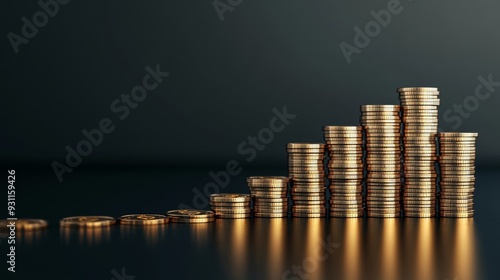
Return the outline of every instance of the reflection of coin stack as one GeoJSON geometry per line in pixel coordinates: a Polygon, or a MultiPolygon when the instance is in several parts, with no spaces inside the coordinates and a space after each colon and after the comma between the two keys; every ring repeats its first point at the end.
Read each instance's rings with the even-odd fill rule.
{"type": "Polygon", "coordinates": [[[404,130],[403,136],[404,164],[404,189],[403,194],[404,214],[408,217],[431,217],[435,216],[436,187],[436,180],[437,174],[435,169],[436,155],[436,151],[435,136],[437,132],[438,118],[439,93],[437,88],[414,88],[399,88],[398,91],[402,107],[404,130]]]}
{"type": "Polygon", "coordinates": [[[328,176],[330,183],[329,188],[331,193],[330,204],[330,215],[333,217],[359,217],[363,215],[362,187],[363,175],[363,171],[362,130],[362,126],[326,126],[323,128],[325,141],[327,145],[329,156],[328,168],[329,172],[328,176]]]}
{"type": "Polygon", "coordinates": [[[251,201],[250,195],[246,194],[232,194],[222,193],[220,194],[214,194],[210,195],[210,201],[211,209],[215,214],[216,218],[249,218],[251,215],[251,209],[250,205],[251,201]]]}
{"type": "Polygon", "coordinates": [[[274,218],[287,217],[288,213],[288,196],[287,198],[289,177],[271,176],[254,176],[247,178],[247,182],[250,189],[251,194],[254,199],[254,213],[255,217],[263,217],[274,218]]]}
{"type": "Polygon", "coordinates": [[[473,198],[475,186],[475,168],[476,142],[477,133],[438,133],[440,150],[439,162],[440,174],[440,217],[472,217],[474,213],[473,206],[473,198]]]}
{"type": "Polygon", "coordinates": [[[326,212],[325,205],[325,172],[324,168],[325,148],[325,144],[295,143],[289,143],[287,146],[289,169],[289,176],[292,180],[292,186],[291,191],[293,204],[292,209],[292,215],[295,217],[324,217],[326,212]]]}
{"type": "Polygon", "coordinates": [[[367,191],[366,195],[367,217],[399,217],[400,215],[401,166],[400,128],[401,122],[399,105],[361,105],[361,122],[366,133],[366,158],[367,176],[366,181],[367,191]]]}

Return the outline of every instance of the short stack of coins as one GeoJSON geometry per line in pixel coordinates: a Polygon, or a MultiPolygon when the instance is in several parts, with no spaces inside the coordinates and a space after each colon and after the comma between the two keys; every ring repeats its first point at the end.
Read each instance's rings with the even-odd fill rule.
{"type": "Polygon", "coordinates": [[[329,187],[331,195],[330,198],[330,217],[362,217],[364,211],[362,198],[364,170],[363,157],[363,147],[362,126],[323,126],[324,137],[329,155],[328,168],[329,187]]]}
{"type": "Polygon", "coordinates": [[[289,177],[292,179],[291,192],[293,204],[292,209],[292,213],[293,217],[324,217],[326,213],[325,202],[325,172],[324,168],[325,150],[325,144],[321,143],[289,143],[287,146],[289,170],[289,177]]]}
{"type": "Polygon", "coordinates": [[[211,209],[215,214],[217,218],[251,218],[251,199],[250,195],[246,194],[234,194],[222,193],[220,194],[210,194],[210,203],[211,209]]]}
{"type": "Polygon", "coordinates": [[[282,218],[288,216],[288,188],[289,178],[281,176],[255,176],[247,178],[247,183],[250,189],[251,195],[254,200],[254,216],[264,218],[282,218]]]}
{"type": "Polygon", "coordinates": [[[180,209],[178,210],[171,210],[166,213],[168,218],[171,223],[187,223],[191,224],[206,223],[215,222],[215,215],[213,211],[202,210],[192,209],[180,209]]]}
{"type": "Polygon", "coordinates": [[[440,180],[439,207],[441,217],[467,218],[472,217],[474,213],[473,206],[473,199],[475,187],[475,167],[476,143],[477,133],[438,133],[440,155],[438,160],[440,173],[440,180]]]}
{"type": "Polygon", "coordinates": [[[366,136],[365,140],[366,156],[365,160],[367,173],[366,182],[366,197],[367,217],[373,217],[388,218],[399,217],[401,212],[400,200],[401,194],[401,147],[400,143],[401,135],[400,130],[401,124],[400,109],[400,105],[361,105],[361,123],[364,129],[366,136]]]}
{"type": "Polygon", "coordinates": [[[436,186],[437,174],[435,166],[436,160],[436,144],[435,139],[438,126],[438,120],[439,92],[437,88],[416,87],[398,88],[403,115],[403,145],[404,157],[403,170],[404,184],[403,197],[404,215],[407,217],[434,217],[436,213],[436,186]]]}

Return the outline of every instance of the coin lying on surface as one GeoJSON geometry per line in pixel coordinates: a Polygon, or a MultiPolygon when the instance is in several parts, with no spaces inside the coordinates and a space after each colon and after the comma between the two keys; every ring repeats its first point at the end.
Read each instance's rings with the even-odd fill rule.
{"type": "Polygon", "coordinates": [[[3,231],[8,226],[11,224],[15,224],[16,230],[24,230],[26,231],[43,229],[47,228],[48,224],[49,223],[45,220],[41,219],[23,218],[19,218],[21,219],[13,220],[0,220],[0,227],[3,231]]]}
{"type": "Polygon", "coordinates": [[[73,217],[67,217],[60,220],[60,226],[63,227],[103,227],[110,226],[116,223],[116,222],[115,218],[107,216],[75,216],[73,217]]]}
{"type": "Polygon", "coordinates": [[[169,219],[167,216],[158,214],[128,214],[130,215],[125,215],[118,218],[118,222],[121,224],[128,225],[157,225],[164,224],[168,223],[169,219]]]}

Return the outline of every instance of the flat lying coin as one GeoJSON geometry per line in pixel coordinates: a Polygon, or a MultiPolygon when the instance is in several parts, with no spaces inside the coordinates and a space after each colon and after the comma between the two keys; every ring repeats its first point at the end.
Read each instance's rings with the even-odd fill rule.
{"type": "Polygon", "coordinates": [[[67,217],[60,220],[60,226],[63,227],[105,227],[110,226],[116,223],[116,221],[113,217],[105,216],[75,216],[73,217],[67,217]]]}
{"type": "Polygon", "coordinates": [[[158,214],[130,214],[128,215],[124,215],[118,218],[118,222],[121,224],[128,225],[157,225],[164,224],[168,223],[169,219],[167,216],[158,214]]]}
{"type": "Polygon", "coordinates": [[[45,220],[39,219],[23,218],[19,218],[21,219],[13,220],[0,220],[0,228],[1,230],[5,230],[8,225],[15,223],[16,230],[23,230],[27,231],[44,229],[47,228],[48,224],[49,223],[45,220]]]}

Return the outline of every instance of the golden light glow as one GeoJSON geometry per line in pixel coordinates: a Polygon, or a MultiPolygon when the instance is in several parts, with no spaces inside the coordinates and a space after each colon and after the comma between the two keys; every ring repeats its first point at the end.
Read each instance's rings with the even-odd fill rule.
{"type": "Polygon", "coordinates": [[[434,219],[422,218],[424,219],[415,219],[407,220],[407,222],[412,222],[416,224],[417,228],[417,234],[415,242],[416,244],[416,256],[415,271],[416,279],[431,279],[435,277],[435,267],[436,256],[434,251],[435,245],[435,240],[434,236],[435,232],[435,226],[436,220],[434,219]]]}
{"type": "Polygon", "coordinates": [[[399,279],[398,274],[398,264],[400,259],[398,252],[398,229],[397,227],[399,220],[390,218],[388,219],[383,219],[381,224],[382,228],[381,253],[381,263],[382,275],[385,277],[383,278],[388,280],[399,279]]]}
{"type": "Polygon", "coordinates": [[[68,245],[73,238],[77,238],[80,244],[85,245],[98,245],[105,241],[109,241],[110,235],[110,227],[81,228],[76,228],[60,227],[60,233],[63,239],[68,245]]]}
{"type": "Polygon", "coordinates": [[[281,279],[284,265],[286,248],[286,219],[277,218],[275,219],[268,219],[269,229],[268,233],[269,239],[268,253],[269,261],[269,270],[268,279],[281,279]]]}
{"type": "Polygon", "coordinates": [[[362,279],[360,266],[362,268],[363,257],[361,253],[362,235],[361,229],[363,221],[363,219],[345,219],[344,233],[344,244],[342,245],[342,249],[344,253],[344,258],[345,263],[344,267],[345,273],[343,279],[362,279]]]}
{"type": "Polygon", "coordinates": [[[474,223],[473,219],[455,219],[455,246],[456,250],[453,257],[454,261],[454,270],[456,271],[456,275],[461,279],[474,279],[478,278],[476,274],[476,264],[477,258],[475,244],[474,227],[474,223]]]}

